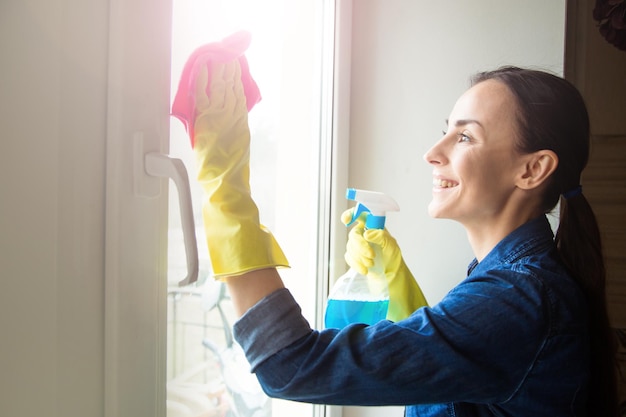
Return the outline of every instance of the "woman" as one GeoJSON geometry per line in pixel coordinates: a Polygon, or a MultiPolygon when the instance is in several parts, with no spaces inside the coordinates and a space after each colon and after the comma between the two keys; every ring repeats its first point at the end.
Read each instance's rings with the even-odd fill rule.
{"type": "MultiPolygon", "coordinates": [[[[209,198],[204,210],[207,224],[228,221],[242,224],[232,233],[248,236],[257,259],[249,261],[245,248],[214,249],[219,252],[229,251],[237,266],[219,274],[226,282],[240,319],[235,325],[235,334],[266,392],[271,396],[314,403],[353,405],[406,405],[406,416],[616,416],[616,393],[613,372],[613,353],[604,296],[604,273],[599,235],[593,214],[580,188],[580,177],[589,155],[589,129],[587,112],[580,94],[565,80],[543,72],[507,67],[477,75],[471,88],[460,97],[449,116],[447,132],[424,156],[433,169],[434,187],[429,212],[432,217],[454,219],[464,226],[476,258],[470,263],[467,277],[435,306],[420,308],[405,320],[319,331],[310,328],[274,267],[287,264],[272,237],[259,223],[256,208],[240,210],[240,200],[252,201],[246,189],[229,183],[233,177],[230,163],[219,178],[207,173],[221,138],[248,138],[244,94],[239,83],[240,67],[227,65],[212,72],[211,82],[201,76],[196,92],[203,95],[208,81],[216,108],[211,109],[210,99],[195,113],[196,147],[203,170],[200,177],[209,198]],[[555,239],[545,214],[561,201],[560,225],[555,239]],[[217,195],[236,194],[236,198],[213,198],[217,195]]],[[[400,251],[389,233],[360,230],[349,237],[379,243],[385,252],[400,251]]],[[[346,257],[353,267],[364,267],[370,254],[353,252],[363,245],[349,243],[353,253],[346,257]]],[[[221,236],[208,228],[209,242],[221,236]]],[[[232,182],[246,184],[245,174],[232,182]]]]}

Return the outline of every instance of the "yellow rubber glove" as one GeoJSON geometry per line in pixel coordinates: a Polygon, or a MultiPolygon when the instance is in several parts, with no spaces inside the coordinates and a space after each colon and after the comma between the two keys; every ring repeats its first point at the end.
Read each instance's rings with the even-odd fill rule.
{"type": "MultiPolygon", "coordinates": [[[[388,283],[390,303],[386,319],[396,322],[408,317],[420,307],[428,305],[421,289],[406,265],[396,240],[390,235],[386,229],[365,229],[363,215],[355,221],[350,233],[346,248],[345,259],[349,266],[363,275],[367,275],[368,269],[374,265],[375,252],[370,244],[378,245],[381,249],[384,272],[388,283]]],[[[344,212],[341,217],[342,222],[347,225],[352,221],[353,209],[349,209],[344,212]]]]}
{"type": "Polygon", "coordinates": [[[197,178],[203,188],[206,197],[203,207],[203,217],[209,253],[215,278],[222,278],[264,268],[288,266],[288,261],[270,231],[260,224],[258,209],[251,196],[249,181],[250,134],[248,123],[248,111],[241,76],[240,61],[234,60],[226,63],[215,62],[201,70],[197,78],[195,87],[196,115],[194,126],[194,147],[199,169],[197,178]],[[209,69],[211,74],[209,83],[209,69]]]}

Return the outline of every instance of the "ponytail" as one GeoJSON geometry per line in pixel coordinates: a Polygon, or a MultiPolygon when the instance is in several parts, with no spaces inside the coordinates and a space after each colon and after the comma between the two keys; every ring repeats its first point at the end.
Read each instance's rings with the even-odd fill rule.
{"type": "Polygon", "coordinates": [[[562,196],[560,208],[560,221],[555,240],[561,259],[585,293],[588,306],[590,349],[590,367],[588,409],[588,416],[600,416],[615,417],[619,416],[616,374],[616,344],[610,326],[607,310],[605,290],[606,276],[601,244],[601,238],[595,215],[582,191],[570,196],[562,196]]]}

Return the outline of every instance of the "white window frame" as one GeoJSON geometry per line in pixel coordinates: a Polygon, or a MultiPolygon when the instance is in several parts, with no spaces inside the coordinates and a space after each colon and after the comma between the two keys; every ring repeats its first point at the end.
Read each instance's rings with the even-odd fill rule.
{"type": "MultiPolygon", "coordinates": [[[[147,152],[169,153],[169,97],[170,69],[170,50],[161,46],[170,44],[172,0],[110,0],[110,14],[106,186],[105,279],[105,380],[104,413],[105,417],[142,416],[165,416],[167,281],[167,242],[168,180],[146,176],[137,171],[137,164],[147,152]],[[134,256],[139,249],[141,256],[134,256]]],[[[338,216],[347,206],[344,195],[347,184],[347,148],[349,132],[350,16],[352,1],[324,0],[323,17],[337,23],[324,28],[323,48],[331,48],[334,57],[322,61],[319,100],[332,100],[333,104],[319,119],[320,157],[331,159],[332,165],[321,168],[318,176],[320,193],[317,210],[319,218],[316,276],[318,301],[315,313],[316,326],[321,327],[324,303],[331,278],[338,276],[345,270],[343,255],[345,244],[345,229],[337,228],[338,216]]],[[[315,407],[314,416],[340,417],[341,407],[315,407]]]]}

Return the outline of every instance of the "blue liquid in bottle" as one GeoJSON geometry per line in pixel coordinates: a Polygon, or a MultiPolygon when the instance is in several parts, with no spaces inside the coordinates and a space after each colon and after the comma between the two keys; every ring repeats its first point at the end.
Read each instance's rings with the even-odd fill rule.
{"type": "Polygon", "coordinates": [[[385,319],[388,310],[389,300],[367,301],[336,299],[329,299],[328,302],[325,315],[325,328],[342,328],[352,323],[364,323],[370,325],[385,319]]]}

